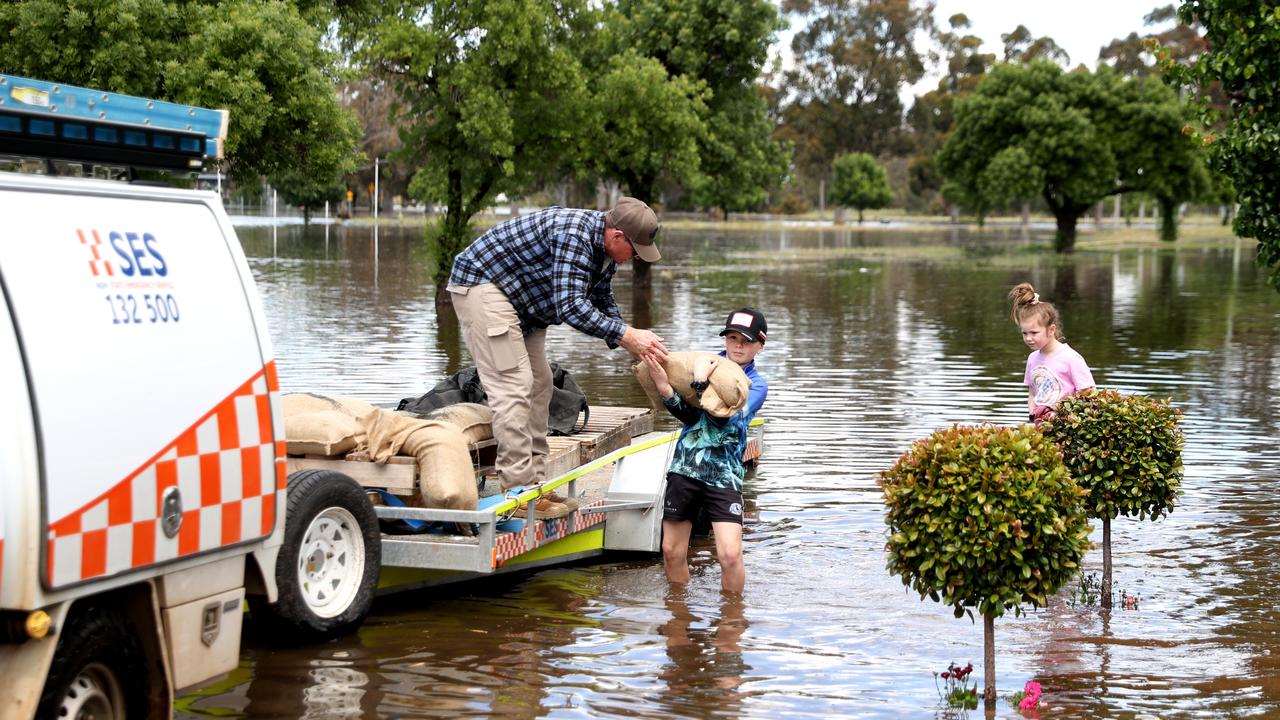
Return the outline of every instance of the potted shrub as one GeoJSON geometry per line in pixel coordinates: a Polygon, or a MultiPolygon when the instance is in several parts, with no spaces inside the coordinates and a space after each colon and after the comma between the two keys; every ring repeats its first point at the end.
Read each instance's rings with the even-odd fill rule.
{"type": "Polygon", "coordinates": [[[1019,613],[1025,602],[1038,607],[1078,570],[1080,561],[1089,546],[1083,489],[1071,478],[1056,447],[1035,427],[957,426],[937,431],[912,445],[891,468],[880,473],[889,531],[887,568],[912,590],[953,607],[956,618],[977,611],[984,619],[984,695],[988,706],[995,703],[994,619],[1011,609],[1019,613]]]}
{"type": "Polygon", "coordinates": [[[1073,477],[1088,493],[1086,506],[1088,517],[1101,519],[1103,528],[1103,575],[1101,600],[1104,607],[1112,607],[1111,520],[1119,515],[1156,519],[1173,510],[1181,482],[1183,437],[1180,425],[1182,412],[1168,402],[1141,395],[1124,395],[1112,390],[1092,390],[1060,401],[1053,418],[1042,424],[1043,433],[1057,444],[1073,477]]]}

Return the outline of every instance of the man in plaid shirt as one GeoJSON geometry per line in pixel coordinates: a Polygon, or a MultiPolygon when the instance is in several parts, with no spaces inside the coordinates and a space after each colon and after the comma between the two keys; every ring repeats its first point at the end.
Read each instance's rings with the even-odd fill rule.
{"type": "MultiPolygon", "coordinates": [[[[605,341],[609,348],[623,347],[636,357],[664,360],[667,352],[660,337],[650,331],[628,326],[622,319],[612,292],[611,281],[617,265],[638,256],[651,263],[661,259],[654,242],[659,225],[655,214],[643,201],[624,196],[611,211],[605,212],[554,207],[511,219],[486,231],[454,259],[448,286],[464,335],[494,413],[493,432],[498,444],[496,467],[503,489],[540,484],[545,478],[549,405],[553,389],[552,374],[545,353],[546,327],[563,323],[605,341]]],[[[559,517],[577,508],[573,500],[548,493],[535,506],[536,517],[559,517]]]]}

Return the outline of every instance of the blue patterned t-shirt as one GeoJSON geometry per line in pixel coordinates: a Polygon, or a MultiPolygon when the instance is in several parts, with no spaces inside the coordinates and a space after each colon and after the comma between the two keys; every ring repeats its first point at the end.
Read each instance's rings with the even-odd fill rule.
{"type": "Polygon", "coordinates": [[[668,411],[685,425],[676,444],[669,471],[694,479],[712,487],[741,491],[745,472],[741,458],[746,446],[748,425],[766,399],[768,387],[764,378],[757,373],[753,362],[742,368],[752,383],[748,401],[742,409],[729,418],[718,418],[686,403],[678,393],[662,401],[668,411]]]}

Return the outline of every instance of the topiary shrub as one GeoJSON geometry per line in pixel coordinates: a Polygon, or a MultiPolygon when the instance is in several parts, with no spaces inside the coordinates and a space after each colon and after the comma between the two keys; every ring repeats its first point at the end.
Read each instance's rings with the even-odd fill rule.
{"type": "Polygon", "coordinates": [[[1111,607],[1112,584],[1110,522],[1119,515],[1156,519],[1173,510],[1183,476],[1181,459],[1183,437],[1180,425],[1182,412],[1165,401],[1141,395],[1124,395],[1112,390],[1090,390],[1059,402],[1054,416],[1040,426],[1045,435],[1057,444],[1073,477],[1088,493],[1086,504],[1088,516],[1103,520],[1103,583],[1101,598],[1104,607],[1111,607]]]}
{"type": "Polygon", "coordinates": [[[886,547],[888,570],[921,595],[952,606],[957,618],[976,609],[984,618],[984,689],[987,704],[995,703],[994,620],[1010,609],[1020,612],[1023,603],[1039,606],[1078,571],[1080,561],[1090,544],[1083,501],[1087,493],[1070,477],[1056,446],[1033,427],[953,426],[916,442],[879,479],[887,509],[886,519],[890,536],[886,547]]]}

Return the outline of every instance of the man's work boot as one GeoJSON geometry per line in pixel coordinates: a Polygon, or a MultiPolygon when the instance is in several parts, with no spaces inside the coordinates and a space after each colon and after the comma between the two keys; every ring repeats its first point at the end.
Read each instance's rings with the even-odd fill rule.
{"type": "Polygon", "coordinates": [[[570,513],[578,510],[579,506],[578,500],[553,492],[547,492],[543,497],[554,503],[561,504],[567,507],[570,513]]]}
{"type": "MultiPolygon", "coordinates": [[[[538,520],[552,519],[563,517],[569,514],[571,510],[563,504],[552,501],[549,496],[542,496],[537,499],[534,504],[534,518],[538,520]]],[[[517,516],[527,516],[527,503],[519,506],[516,512],[517,516]]]]}

